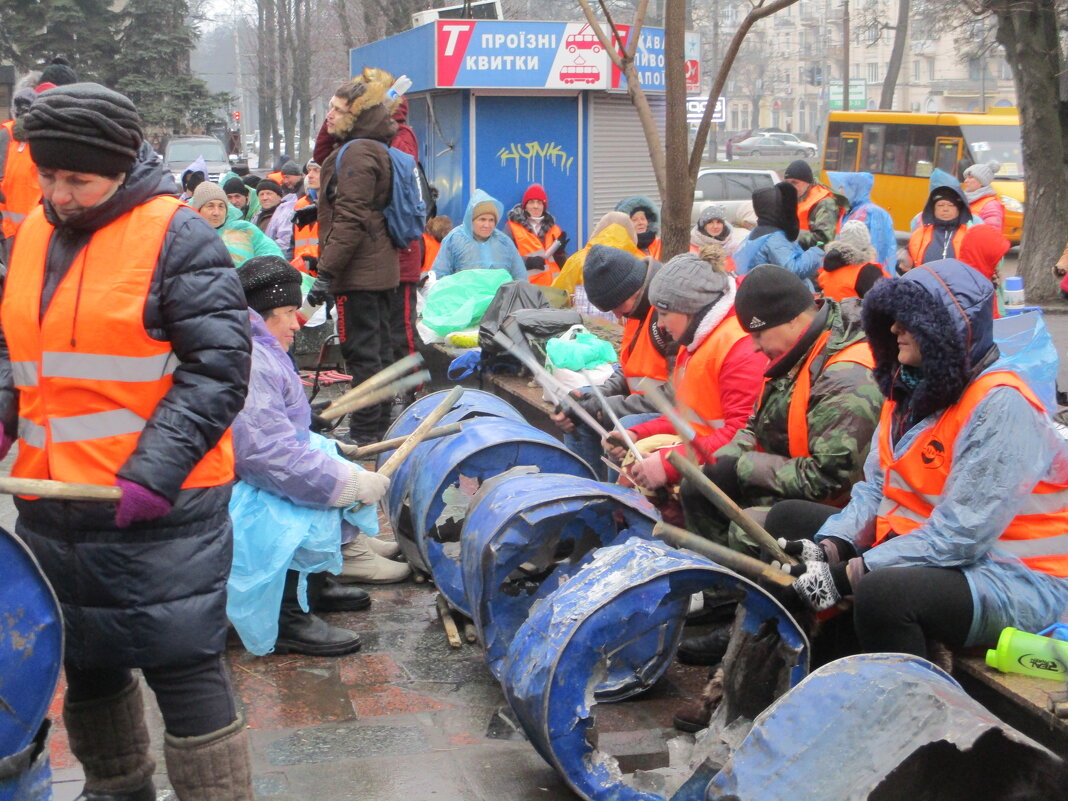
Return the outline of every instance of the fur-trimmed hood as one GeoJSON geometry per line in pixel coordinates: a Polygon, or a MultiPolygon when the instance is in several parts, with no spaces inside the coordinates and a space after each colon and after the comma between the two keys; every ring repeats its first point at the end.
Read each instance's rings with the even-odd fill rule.
{"type": "Polygon", "coordinates": [[[873,247],[862,248],[849,243],[836,240],[826,244],[823,268],[828,271],[832,271],[848,265],[864,264],[877,261],[877,254],[873,247]]]}
{"type": "MultiPolygon", "coordinates": [[[[532,233],[534,233],[531,217],[521,204],[517,204],[509,210],[507,217],[508,221],[514,222],[520,225],[532,233]]],[[[547,209],[543,214],[542,223],[542,233],[549,230],[556,224],[555,219],[547,209]]]]}
{"type": "Polygon", "coordinates": [[[883,394],[896,400],[908,395],[909,391],[899,379],[902,367],[899,362],[896,336],[889,330],[896,320],[917,339],[922,358],[921,378],[911,391],[911,406],[913,419],[921,419],[956,402],[974,374],[975,368],[987,362],[993,348],[993,286],[978,272],[957,259],[945,259],[918,266],[900,278],[879,280],[864,297],[862,319],[876,362],[874,375],[883,394]]]}
{"type": "Polygon", "coordinates": [[[648,226],[647,231],[655,234],[659,232],[659,222],[660,218],[658,208],[654,202],[649,198],[645,196],[633,196],[620,201],[614,210],[625,213],[629,218],[636,210],[644,210],[648,221],[648,226]]]}

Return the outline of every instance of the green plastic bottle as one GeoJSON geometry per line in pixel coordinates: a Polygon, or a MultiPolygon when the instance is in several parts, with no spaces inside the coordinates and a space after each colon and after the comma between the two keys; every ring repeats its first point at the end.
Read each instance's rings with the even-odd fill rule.
{"type": "Polygon", "coordinates": [[[1003,672],[1013,672],[1031,676],[1062,681],[1068,678],[1068,642],[1020,631],[1012,627],[1007,627],[1001,633],[996,649],[987,650],[986,664],[1003,672]]]}

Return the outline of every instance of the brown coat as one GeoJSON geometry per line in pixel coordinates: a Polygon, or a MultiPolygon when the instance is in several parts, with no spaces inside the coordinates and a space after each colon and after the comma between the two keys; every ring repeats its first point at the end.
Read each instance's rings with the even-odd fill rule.
{"type": "Polygon", "coordinates": [[[382,211],[390,202],[392,173],[388,152],[379,142],[389,145],[395,135],[396,126],[385,106],[375,105],[362,111],[357,117],[347,138],[377,141],[353,141],[346,150],[340,167],[336,162],[339,147],[326,160],[322,167],[321,184],[323,188],[318,203],[320,246],[319,273],[331,277],[331,293],[338,294],[354,291],[386,290],[398,287],[399,269],[397,252],[389,236],[382,211]]]}

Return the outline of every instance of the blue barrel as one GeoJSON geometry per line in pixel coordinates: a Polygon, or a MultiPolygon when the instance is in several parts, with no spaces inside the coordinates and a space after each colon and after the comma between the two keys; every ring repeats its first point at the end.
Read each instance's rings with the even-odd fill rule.
{"type": "MultiPolygon", "coordinates": [[[[409,493],[411,471],[422,455],[436,442],[432,440],[420,444],[399,467],[392,477],[390,488],[385,500],[385,506],[396,539],[410,565],[428,574],[429,568],[414,541],[410,518],[409,493]]],[[[467,389],[438,425],[442,425],[486,416],[502,418],[523,422],[524,418],[514,407],[493,394],[478,390],[467,389]]],[[[411,433],[444,399],[449,389],[421,397],[406,408],[393,423],[387,432],[385,438],[401,437],[411,433]]],[[[377,456],[376,465],[380,467],[393,452],[389,451],[377,456]]]]}
{"type": "Polygon", "coordinates": [[[467,601],[491,671],[500,679],[502,662],[520,625],[525,621],[532,605],[552,592],[590,560],[595,549],[621,543],[632,535],[651,539],[653,526],[660,515],[638,491],[571,475],[539,474],[507,476],[484,487],[466,518],[462,535],[462,569],[467,601]]]}
{"type": "Polygon", "coordinates": [[[6,775],[1,787],[28,786],[22,783],[48,770],[46,749],[43,765],[33,742],[48,730],[42,724],[55,691],[62,660],[62,621],[58,601],[34,557],[21,540],[0,528],[0,562],[3,566],[4,578],[0,585],[0,759],[7,767],[5,772],[18,773],[10,767],[16,763],[32,770],[32,775],[6,775]]]}
{"type": "MultiPolygon", "coordinates": [[[[444,494],[450,489],[463,491],[481,484],[516,466],[534,466],[544,473],[560,473],[592,479],[592,472],[587,463],[553,437],[525,423],[493,417],[481,417],[468,420],[459,434],[432,441],[411,469],[409,491],[413,539],[438,588],[452,607],[469,616],[470,612],[463,586],[460,540],[463,522],[437,524],[447,502],[444,494]]],[[[535,483],[539,477],[533,476],[527,480],[535,483]]]]}
{"type": "MultiPolygon", "coordinates": [[[[690,595],[705,589],[744,590],[745,629],[755,633],[764,621],[775,617],[783,642],[798,653],[791,677],[791,687],[807,674],[809,648],[806,637],[792,617],[770,595],[753,583],[695,554],[634,537],[623,544],[598,550],[593,560],[556,591],[533,606],[526,622],[519,627],[503,665],[502,685],[509,704],[535,748],[581,798],[617,801],[663,801],[662,797],[624,784],[616,761],[590,744],[592,690],[604,687],[602,678],[610,668],[619,677],[619,656],[625,653],[633,671],[628,680],[632,692],[648,688],[662,675],[674,657],[690,595]]],[[[672,801],[699,801],[710,775],[692,777],[672,801]]]]}

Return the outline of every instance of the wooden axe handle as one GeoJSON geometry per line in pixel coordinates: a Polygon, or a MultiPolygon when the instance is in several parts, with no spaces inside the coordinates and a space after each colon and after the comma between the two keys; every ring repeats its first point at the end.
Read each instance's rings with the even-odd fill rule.
{"type": "Polygon", "coordinates": [[[411,370],[422,366],[424,362],[423,355],[416,353],[405,357],[380,371],[357,386],[352,388],[331,403],[328,409],[338,406],[369,391],[380,388],[389,384],[401,377],[411,370]]]}
{"type": "MultiPolygon", "coordinates": [[[[337,441],[337,446],[345,457],[354,460],[359,460],[398,448],[407,441],[409,436],[405,435],[362,446],[337,441]]],[[[428,432],[423,440],[428,440],[452,435],[458,433],[462,430],[462,424],[457,422],[435,428],[428,432]]]]}
{"type": "Polygon", "coordinates": [[[118,501],[123,495],[120,487],[63,482],[54,480],[4,477],[0,479],[0,493],[14,495],[23,495],[62,500],[85,501],[118,501]]]}
{"type": "Polygon", "coordinates": [[[455,386],[439,404],[408,436],[405,441],[376,472],[389,476],[393,473],[410,453],[417,447],[440,420],[453,406],[463,394],[464,390],[463,386],[455,386]]]}
{"type": "Polygon", "coordinates": [[[696,535],[684,529],[660,521],[654,525],[653,535],[676,547],[691,550],[745,577],[755,580],[765,579],[784,587],[792,585],[794,580],[791,576],[758,560],[696,535]]]}

